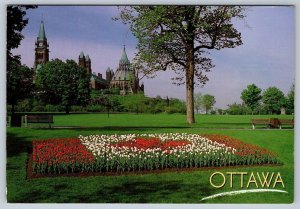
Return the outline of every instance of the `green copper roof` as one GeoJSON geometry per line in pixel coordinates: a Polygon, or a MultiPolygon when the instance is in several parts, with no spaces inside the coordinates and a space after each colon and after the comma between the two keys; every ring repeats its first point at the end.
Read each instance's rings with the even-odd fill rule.
{"type": "Polygon", "coordinates": [[[114,75],[112,79],[113,80],[128,81],[132,79],[133,77],[134,79],[134,72],[131,70],[126,71],[124,70],[120,70],[118,69],[114,75]]]}
{"type": "Polygon", "coordinates": [[[79,56],[79,58],[84,58],[84,54],[82,50],[79,56]]]}
{"type": "Polygon", "coordinates": [[[88,54],[87,56],[86,54],[85,59],[89,61],[90,59],[88,54]]]}
{"type": "Polygon", "coordinates": [[[42,69],[42,65],[40,64],[38,64],[36,68],[38,70],[42,69]]]}
{"type": "Polygon", "coordinates": [[[109,82],[104,79],[99,77],[93,72],[91,75],[91,80],[94,80],[98,83],[105,85],[109,85],[109,82]]]}
{"type": "Polygon", "coordinates": [[[106,71],[107,72],[111,72],[112,71],[109,66],[106,71]]]}
{"type": "Polygon", "coordinates": [[[46,38],[44,26],[44,22],[42,20],[41,22],[39,31],[38,40],[45,40],[46,38]]]}
{"type": "Polygon", "coordinates": [[[126,53],[125,47],[124,45],[123,53],[121,58],[119,62],[121,64],[130,64],[129,60],[126,53]]]}

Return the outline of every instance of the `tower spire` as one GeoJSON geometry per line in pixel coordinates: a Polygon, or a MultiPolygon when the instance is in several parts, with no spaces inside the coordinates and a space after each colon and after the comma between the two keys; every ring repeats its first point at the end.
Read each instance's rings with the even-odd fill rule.
{"type": "Polygon", "coordinates": [[[46,37],[44,25],[44,21],[42,19],[39,30],[38,40],[46,40],[46,37]]]}
{"type": "Polygon", "coordinates": [[[123,51],[119,64],[130,64],[126,51],[125,47],[125,43],[123,46],[124,46],[123,51]]]}

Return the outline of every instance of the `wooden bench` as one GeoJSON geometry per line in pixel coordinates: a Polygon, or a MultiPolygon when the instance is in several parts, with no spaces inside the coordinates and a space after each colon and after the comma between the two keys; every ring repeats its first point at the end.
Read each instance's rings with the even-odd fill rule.
{"type": "Polygon", "coordinates": [[[294,129],[294,119],[279,119],[279,128],[282,129],[282,125],[291,125],[294,129]]]}
{"type": "Polygon", "coordinates": [[[25,127],[28,127],[28,123],[48,123],[50,129],[51,127],[51,123],[54,123],[53,119],[53,115],[25,115],[24,119],[25,121],[25,127]]]}
{"type": "Polygon", "coordinates": [[[253,119],[252,117],[251,121],[253,130],[254,128],[255,130],[255,125],[267,125],[269,128],[271,125],[271,120],[269,119],[253,119]]]}

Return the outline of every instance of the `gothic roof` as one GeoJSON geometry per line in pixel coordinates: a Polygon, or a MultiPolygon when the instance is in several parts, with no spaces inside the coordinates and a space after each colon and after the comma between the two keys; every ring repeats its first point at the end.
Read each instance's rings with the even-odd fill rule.
{"type": "Polygon", "coordinates": [[[90,60],[89,55],[86,55],[85,58],[88,62],[90,60]]]}
{"type": "Polygon", "coordinates": [[[79,58],[84,58],[84,54],[82,50],[79,56],[79,58]]]}
{"type": "Polygon", "coordinates": [[[101,78],[93,73],[91,75],[91,80],[95,80],[96,82],[104,85],[108,85],[109,84],[108,81],[102,78],[101,78]]]}
{"type": "Polygon", "coordinates": [[[125,47],[124,45],[123,53],[121,58],[119,62],[119,64],[130,64],[129,60],[126,53],[125,47]]]}
{"type": "Polygon", "coordinates": [[[46,38],[46,36],[44,27],[44,23],[42,20],[41,22],[39,31],[38,40],[45,40],[46,38]]]}
{"type": "Polygon", "coordinates": [[[106,71],[107,72],[111,72],[112,70],[108,67],[106,71]]]}
{"type": "Polygon", "coordinates": [[[120,66],[119,67],[116,71],[112,79],[113,80],[126,80],[128,81],[135,77],[134,72],[134,71],[129,68],[131,67],[128,66],[130,63],[126,53],[125,46],[124,47],[123,52],[120,60],[119,63],[120,66]],[[125,63],[125,67],[124,65],[125,63]]]}
{"type": "Polygon", "coordinates": [[[115,73],[112,80],[127,80],[127,81],[132,80],[130,79],[134,77],[134,72],[132,70],[126,71],[128,70],[122,70],[118,69],[115,73]]]}

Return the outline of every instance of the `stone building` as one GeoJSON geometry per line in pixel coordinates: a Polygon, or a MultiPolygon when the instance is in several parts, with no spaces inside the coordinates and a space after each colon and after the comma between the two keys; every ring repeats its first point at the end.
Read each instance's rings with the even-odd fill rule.
{"type": "MultiPolygon", "coordinates": [[[[106,71],[106,78],[104,79],[101,73],[92,73],[91,59],[87,53],[85,56],[83,51],[79,54],[78,61],[78,65],[86,69],[88,74],[90,75],[90,87],[97,90],[106,89],[119,89],[121,95],[131,94],[135,94],[138,92],[144,92],[144,85],[139,85],[139,79],[136,72],[132,68],[126,52],[125,46],[124,46],[122,55],[120,60],[119,65],[115,72],[110,68],[108,67],[106,71]]],[[[43,65],[49,61],[49,45],[47,40],[45,30],[44,23],[42,20],[41,22],[37,39],[35,43],[35,51],[34,70],[35,74],[43,65]]]]}
{"type": "Polygon", "coordinates": [[[97,90],[104,89],[108,89],[109,87],[109,82],[106,80],[102,78],[102,74],[100,73],[99,72],[97,76],[96,73],[92,73],[91,63],[91,59],[90,59],[89,55],[84,55],[83,51],[82,50],[78,58],[78,65],[86,69],[88,74],[91,76],[90,81],[90,87],[93,89],[97,90]]]}
{"type": "Polygon", "coordinates": [[[41,68],[42,64],[44,64],[49,61],[49,45],[47,41],[44,25],[44,23],[45,22],[41,21],[39,32],[37,39],[37,40],[35,43],[35,57],[34,64],[33,68],[35,73],[41,68]]]}
{"type": "Polygon", "coordinates": [[[110,80],[110,88],[116,88],[120,89],[120,94],[122,95],[131,94],[135,94],[138,92],[144,92],[144,87],[143,83],[140,87],[139,83],[139,79],[136,73],[132,68],[126,52],[125,45],[123,51],[121,58],[119,62],[119,67],[117,68],[115,73],[110,69],[108,68],[106,72],[107,78],[105,78],[110,80]]]}
{"type": "Polygon", "coordinates": [[[78,59],[78,65],[82,67],[87,69],[87,73],[90,74],[92,73],[91,66],[91,61],[89,57],[89,55],[87,55],[85,56],[82,50],[81,52],[78,59]]]}

